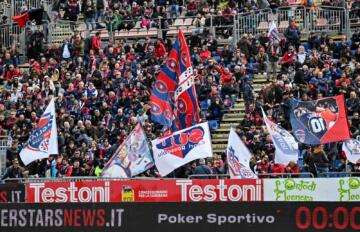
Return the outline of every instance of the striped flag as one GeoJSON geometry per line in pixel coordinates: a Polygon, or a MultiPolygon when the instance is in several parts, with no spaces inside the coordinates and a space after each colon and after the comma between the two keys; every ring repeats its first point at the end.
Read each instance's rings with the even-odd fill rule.
{"type": "Polygon", "coordinates": [[[191,62],[190,54],[183,32],[179,31],[178,36],[171,50],[163,67],[155,82],[151,97],[151,112],[152,120],[157,122],[164,126],[169,128],[173,131],[177,131],[199,123],[200,119],[199,113],[198,100],[194,83],[193,68],[191,62]]]}

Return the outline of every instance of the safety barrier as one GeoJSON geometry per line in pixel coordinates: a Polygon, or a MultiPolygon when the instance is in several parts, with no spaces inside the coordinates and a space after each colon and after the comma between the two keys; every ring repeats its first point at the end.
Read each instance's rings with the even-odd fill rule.
{"type": "Polygon", "coordinates": [[[23,45],[25,36],[24,38],[25,31],[20,29],[17,24],[13,24],[9,25],[4,25],[0,26],[0,48],[9,48],[16,45],[18,44],[16,43],[20,43],[20,45],[23,45]]]}
{"type": "Polygon", "coordinates": [[[39,8],[43,7],[46,12],[50,12],[51,10],[52,1],[50,0],[11,0],[12,11],[10,16],[9,17],[20,14],[22,11],[27,10],[39,8]]]}
{"type": "Polygon", "coordinates": [[[6,167],[6,152],[9,146],[11,145],[12,141],[11,137],[3,136],[4,137],[0,137],[0,175],[2,175],[6,167]]]}
{"type": "Polygon", "coordinates": [[[5,16],[7,16],[9,19],[10,21],[10,17],[12,16],[12,8],[11,4],[10,4],[7,2],[0,2],[0,15],[5,16]]]}
{"type": "Polygon", "coordinates": [[[316,10],[310,10],[308,14],[309,16],[309,20],[308,31],[325,31],[329,34],[337,34],[341,33],[344,34],[349,35],[349,31],[348,14],[347,10],[345,8],[337,7],[327,7],[323,6],[316,10]]]}

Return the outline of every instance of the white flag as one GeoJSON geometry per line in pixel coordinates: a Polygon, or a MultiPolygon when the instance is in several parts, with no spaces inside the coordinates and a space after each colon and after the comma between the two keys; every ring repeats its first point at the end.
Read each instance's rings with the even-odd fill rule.
{"type": "Polygon", "coordinates": [[[140,123],[139,122],[131,133],[122,144],[121,144],[112,157],[106,164],[102,173],[102,177],[108,177],[129,178],[137,175],[145,171],[154,166],[154,161],[152,157],[145,133],[144,132],[140,123]]]}
{"type": "Polygon", "coordinates": [[[280,34],[277,28],[275,21],[272,21],[269,26],[268,37],[271,38],[269,39],[273,41],[275,40],[280,41],[281,39],[280,34]]]}
{"type": "Polygon", "coordinates": [[[54,98],[52,98],[49,104],[40,119],[36,129],[32,133],[28,141],[20,153],[20,156],[24,164],[27,165],[32,162],[36,160],[46,158],[50,155],[58,155],[58,150],[57,131],[56,122],[55,107],[54,98]]]}
{"type": "Polygon", "coordinates": [[[360,141],[356,139],[350,139],[343,142],[342,150],[345,152],[347,158],[350,162],[354,164],[358,162],[360,159],[360,141]]]}
{"type": "Polygon", "coordinates": [[[252,156],[250,152],[242,141],[237,134],[233,128],[231,128],[230,131],[228,143],[227,148],[227,158],[230,176],[231,178],[248,179],[257,179],[257,177],[254,173],[250,168],[249,163],[252,156]]]}
{"type": "Polygon", "coordinates": [[[197,159],[209,157],[212,157],[212,150],[209,127],[207,122],[200,124],[175,132],[168,136],[162,138],[158,138],[152,141],[152,145],[154,156],[155,164],[158,170],[162,176],[165,176],[171,172],[175,169],[185,164],[197,159]]]}
{"type": "Polygon", "coordinates": [[[269,133],[271,135],[275,148],[275,158],[274,160],[276,164],[278,163],[286,165],[291,161],[296,162],[297,164],[299,151],[298,148],[298,144],[293,136],[287,131],[280,126],[276,124],[269,120],[263,110],[263,117],[269,133]]]}

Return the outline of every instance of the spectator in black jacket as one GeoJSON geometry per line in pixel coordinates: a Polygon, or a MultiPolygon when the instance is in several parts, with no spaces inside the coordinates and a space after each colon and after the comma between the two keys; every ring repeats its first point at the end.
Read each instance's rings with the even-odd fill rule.
{"type": "Polygon", "coordinates": [[[19,165],[19,161],[16,157],[16,159],[12,160],[12,165],[5,170],[5,174],[3,175],[2,180],[8,178],[23,178],[24,172],[24,168],[19,165]]]}

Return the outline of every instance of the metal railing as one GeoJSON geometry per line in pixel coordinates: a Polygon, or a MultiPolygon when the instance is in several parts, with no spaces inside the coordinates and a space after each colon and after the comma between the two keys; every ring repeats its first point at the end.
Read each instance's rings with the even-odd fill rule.
{"type": "Polygon", "coordinates": [[[0,175],[4,175],[3,174],[6,167],[6,152],[7,150],[10,146],[12,142],[12,141],[11,137],[3,136],[1,137],[0,138],[0,175]]]}
{"type": "MultiPolygon", "coordinates": [[[[0,183],[30,183],[53,182],[66,182],[89,181],[103,181],[126,180],[162,180],[185,179],[230,179],[230,174],[195,174],[193,175],[189,175],[188,178],[175,178],[144,177],[123,178],[105,177],[96,177],[92,176],[74,177],[67,177],[47,178],[43,177],[37,178],[33,177],[25,178],[10,178],[0,181],[0,183]]],[[[309,172],[302,172],[300,173],[274,173],[258,174],[258,177],[262,179],[275,178],[315,178],[314,174],[309,172]]],[[[326,172],[317,174],[317,178],[334,178],[345,177],[360,176],[360,172],[326,172]]],[[[3,140],[0,140],[0,155],[1,153],[1,148],[5,148],[1,146],[3,140]]],[[[9,147],[9,140],[6,141],[9,147]]],[[[6,154],[6,148],[5,151],[6,154]]]]}
{"type": "Polygon", "coordinates": [[[11,0],[11,7],[12,11],[10,16],[8,17],[11,17],[15,15],[19,15],[22,11],[26,10],[35,9],[43,7],[45,11],[49,13],[51,11],[52,1],[50,0],[11,0]]]}
{"type": "Polygon", "coordinates": [[[299,173],[276,173],[258,174],[259,179],[260,178],[265,178],[263,179],[270,178],[314,178],[314,177],[313,173],[307,172],[303,172],[299,173]]]}
{"type": "Polygon", "coordinates": [[[325,172],[321,173],[318,173],[318,176],[316,177],[325,177],[329,178],[334,177],[345,177],[360,176],[360,172],[325,172]]]}
{"type": "Polygon", "coordinates": [[[0,48],[10,48],[17,45],[18,43],[23,46],[24,46],[25,42],[25,30],[21,30],[17,24],[12,24],[10,25],[4,25],[0,26],[0,48]]]}

